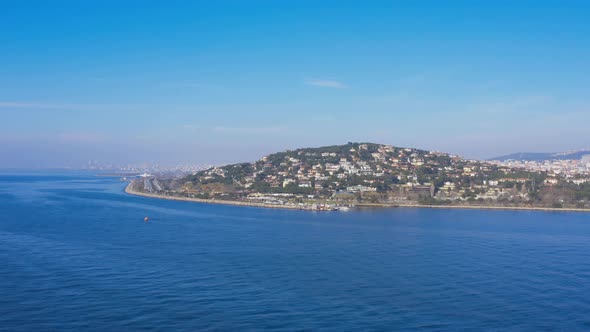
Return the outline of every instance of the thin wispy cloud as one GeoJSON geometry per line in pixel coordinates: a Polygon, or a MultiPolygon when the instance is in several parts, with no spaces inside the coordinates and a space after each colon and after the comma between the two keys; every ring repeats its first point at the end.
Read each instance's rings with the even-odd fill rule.
{"type": "Polygon", "coordinates": [[[194,131],[194,130],[198,130],[203,128],[202,126],[193,124],[184,124],[180,126],[182,129],[194,131]]]}
{"type": "Polygon", "coordinates": [[[11,110],[19,109],[26,110],[46,110],[69,111],[106,111],[110,110],[129,111],[135,110],[141,107],[137,105],[103,104],[82,104],[60,103],[43,102],[21,101],[0,101],[0,109],[11,110]]]}
{"type": "Polygon", "coordinates": [[[253,135],[276,134],[281,134],[289,132],[289,128],[285,126],[279,126],[281,125],[273,126],[247,127],[221,126],[206,126],[189,124],[185,124],[181,126],[184,130],[197,131],[207,131],[215,133],[226,134],[246,134],[253,135]]]}
{"type": "Polygon", "coordinates": [[[66,107],[66,105],[55,104],[47,103],[33,102],[11,101],[0,101],[0,108],[35,108],[60,109],[66,107]]]}
{"type": "Polygon", "coordinates": [[[305,79],[305,84],[313,86],[328,88],[343,89],[348,88],[348,86],[338,81],[333,80],[317,79],[307,79],[306,81],[305,79]]]}
{"type": "Polygon", "coordinates": [[[167,82],[160,84],[160,86],[168,88],[176,88],[197,89],[212,89],[219,90],[223,89],[223,87],[218,85],[207,83],[188,81],[180,81],[176,82],[167,82]]]}
{"type": "Polygon", "coordinates": [[[536,95],[533,96],[523,96],[511,98],[504,100],[493,101],[472,106],[469,110],[486,114],[497,114],[495,115],[522,112],[534,112],[537,114],[553,110],[552,105],[553,100],[552,96],[536,95]]]}
{"type": "Polygon", "coordinates": [[[0,132],[0,142],[31,142],[36,144],[43,143],[93,143],[104,142],[108,140],[107,136],[101,133],[94,132],[72,131],[73,132],[49,133],[37,133],[33,134],[29,133],[13,132],[0,132]]]}
{"type": "Polygon", "coordinates": [[[218,126],[211,129],[215,132],[222,133],[250,134],[277,134],[285,132],[289,130],[285,127],[281,126],[256,127],[236,127],[218,126]]]}
{"type": "Polygon", "coordinates": [[[59,141],[66,143],[95,143],[100,142],[105,140],[105,136],[101,134],[97,133],[89,132],[64,132],[57,135],[59,141]]]}

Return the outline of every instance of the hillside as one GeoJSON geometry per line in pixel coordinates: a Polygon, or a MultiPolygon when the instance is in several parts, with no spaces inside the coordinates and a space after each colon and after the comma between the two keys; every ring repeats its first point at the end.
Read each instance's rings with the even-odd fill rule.
{"type": "Polygon", "coordinates": [[[138,190],[157,194],[206,200],[210,199],[283,205],[304,204],[355,205],[372,203],[389,205],[404,204],[477,204],[496,206],[566,206],[585,207],[590,199],[590,186],[585,179],[577,179],[575,184],[559,175],[530,171],[462,158],[444,153],[372,143],[350,143],[343,145],[299,149],[271,154],[251,163],[243,163],[211,168],[185,177],[174,179],[147,179],[135,186],[138,190]]]}

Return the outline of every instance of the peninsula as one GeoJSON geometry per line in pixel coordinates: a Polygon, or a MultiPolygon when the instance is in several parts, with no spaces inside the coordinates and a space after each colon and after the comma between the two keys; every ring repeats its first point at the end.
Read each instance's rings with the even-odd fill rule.
{"type": "Polygon", "coordinates": [[[390,206],[522,209],[590,211],[590,175],[582,174],[575,178],[550,171],[531,171],[484,161],[471,160],[440,152],[370,143],[351,143],[343,145],[298,149],[272,154],[252,163],[241,163],[207,169],[186,176],[170,178],[151,176],[132,180],[126,188],[127,193],[152,197],[199,202],[279,208],[318,210],[344,209],[353,206],[385,207],[390,206]]]}

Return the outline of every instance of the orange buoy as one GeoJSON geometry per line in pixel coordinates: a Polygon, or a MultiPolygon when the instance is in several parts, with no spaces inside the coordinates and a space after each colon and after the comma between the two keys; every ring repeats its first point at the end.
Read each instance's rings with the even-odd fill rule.
{"type": "Polygon", "coordinates": [[[148,222],[149,220],[150,219],[146,216],[144,219],[144,222],[148,222]]]}

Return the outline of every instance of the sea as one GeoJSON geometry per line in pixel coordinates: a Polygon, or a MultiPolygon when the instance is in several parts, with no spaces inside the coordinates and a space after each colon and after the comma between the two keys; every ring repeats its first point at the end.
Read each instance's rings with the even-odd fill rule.
{"type": "Polygon", "coordinates": [[[261,331],[395,331],[412,330],[435,331],[477,330],[506,331],[590,331],[590,214],[571,212],[508,211],[402,208],[359,210],[344,212],[316,212],[202,204],[131,196],[124,193],[125,183],[116,177],[99,176],[91,172],[59,171],[0,171],[0,331],[261,331]]]}

